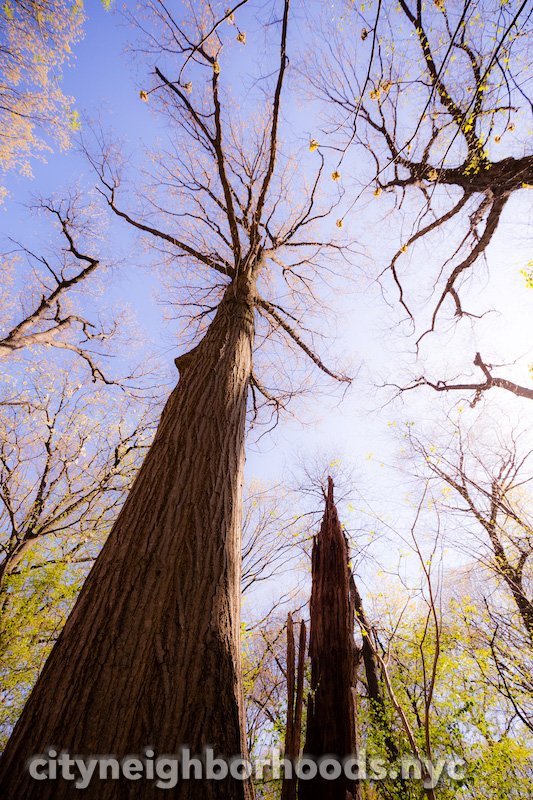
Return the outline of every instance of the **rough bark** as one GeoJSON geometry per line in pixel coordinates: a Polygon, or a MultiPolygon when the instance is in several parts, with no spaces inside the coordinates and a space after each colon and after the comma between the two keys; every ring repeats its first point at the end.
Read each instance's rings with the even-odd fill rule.
{"type": "MultiPolygon", "coordinates": [[[[0,763],[0,796],[14,800],[58,800],[80,796],[71,781],[33,781],[25,769],[26,759],[51,745],[74,754],[140,754],[150,746],[156,755],[177,754],[181,745],[189,745],[193,754],[209,744],[222,755],[245,753],[240,657],[239,603],[241,500],[246,403],[252,364],[254,283],[243,275],[230,285],[203,340],[188,357],[177,359],[181,379],[165,406],[155,439],[126,502],[29,699],[0,763]]],[[[180,800],[251,800],[253,790],[247,782],[229,780],[181,782],[169,795],[180,800]]],[[[150,798],[161,794],[151,781],[93,781],[83,794],[87,800],[150,798]]]]}
{"type": "MultiPolygon", "coordinates": [[[[325,512],[320,531],[314,542],[312,556],[312,588],[310,608],[310,632],[311,692],[308,699],[305,753],[317,759],[327,754],[342,760],[355,752],[355,716],[352,691],[355,645],[353,636],[354,626],[353,607],[350,600],[348,550],[346,539],[342,530],[333,498],[333,481],[329,478],[325,512]]],[[[342,774],[337,780],[325,780],[318,775],[314,780],[300,780],[298,797],[302,800],[343,800],[360,797],[359,785],[342,774]]]]}

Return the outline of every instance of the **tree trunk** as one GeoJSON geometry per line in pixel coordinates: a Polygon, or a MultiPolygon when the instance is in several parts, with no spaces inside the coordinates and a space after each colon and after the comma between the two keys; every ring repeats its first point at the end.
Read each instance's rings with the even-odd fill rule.
{"type": "MultiPolygon", "coordinates": [[[[287,620],[287,719],[286,723],[284,757],[294,763],[300,754],[301,742],[302,717],[304,693],[304,682],[306,639],[306,628],[303,619],[300,623],[299,647],[298,649],[297,666],[295,666],[296,655],[295,650],[294,629],[292,616],[289,612],[287,620]]],[[[297,780],[295,774],[284,776],[281,792],[281,800],[296,800],[297,788],[297,780]]]]}
{"type": "MultiPolygon", "coordinates": [[[[320,531],[314,542],[312,557],[312,588],[310,610],[311,693],[308,702],[305,753],[316,758],[328,755],[341,760],[355,753],[355,720],[352,690],[355,652],[353,607],[350,601],[348,549],[333,500],[333,481],[329,478],[325,512],[320,531]]],[[[315,779],[299,781],[298,797],[302,800],[346,800],[360,797],[359,784],[342,774],[337,780],[325,780],[318,775],[315,779]]]]}
{"type": "MultiPolygon", "coordinates": [[[[241,498],[247,394],[252,365],[254,281],[242,274],[226,291],[214,319],[200,344],[190,353],[177,359],[181,377],[165,406],[156,436],[127,500],[28,701],[0,763],[0,796],[14,800],[58,800],[79,797],[81,791],[65,780],[35,781],[27,773],[26,760],[50,746],[76,754],[141,755],[148,746],[156,755],[178,754],[180,746],[189,746],[192,756],[208,744],[225,757],[246,752],[240,662],[240,591],[241,498]]],[[[181,781],[169,796],[183,800],[251,800],[251,783],[230,779],[181,781]]],[[[153,781],[93,780],[82,795],[88,800],[151,798],[162,794],[153,781]]]]}

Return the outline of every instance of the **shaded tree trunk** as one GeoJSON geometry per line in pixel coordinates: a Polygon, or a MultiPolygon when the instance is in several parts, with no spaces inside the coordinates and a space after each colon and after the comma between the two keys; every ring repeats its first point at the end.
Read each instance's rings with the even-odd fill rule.
{"type": "MultiPolygon", "coordinates": [[[[346,539],[342,530],[333,498],[333,481],[329,478],[325,512],[320,531],[314,542],[312,556],[312,588],[310,608],[310,633],[311,691],[308,700],[305,753],[317,759],[325,755],[334,756],[341,760],[355,753],[355,716],[352,691],[354,672],[355,643],[353,638],[354,624],[353,607],[350,600],[348,550],[346,539]]],[[[318,776],[311,780],[299,780],[299,800],[346,800],[360,797],[359,784],[342,774],[337,780],[326,780],[318,776]]]]}
{"type": "MultiPolygon", "coordinates": [[[[300,754],[301,747],[302,717],[304,693],[304,681],[306,638],[306,627],[303,619],[300,624],[299,645],[297,661],[297,665],[295,669],[295,651],[294,628],[292,617],[289,612],[287,623],[287,715],[285,739],[285,758],[290,760],[294,763],[300,754]]],[[[296,800],[297,786],[296,775],[284,777],[281,793],[281,800],[296,800]]]]}
{"type": "MultiPolygon", "coordinates": [[[[178,753],[181,746],[189,745],[192,755],[208,745],[227,757],[246,752],[240,664],[239,585],[240,574],[241,498],[247,394],[252,365],[254,284],[243,274],[228,287],[208,331],[196,349],[176,360],[181,376],[164,409],[156,436],[127,500],[30,697],[6,749],[0,768],[0,796],[14,800],[58,800],[80,796],[71,781],[33,781],[26,769],[26,759],[50,746],[76,754],[140,754],[149,746],[158,755],[178,753]]],[[[251,783],[228,780],[180,782],[170,795],[181,800],[251,800],[251,783]]],[[[82,795],[89,800],[160,797],[153,781],[100,781],[94,778],[82,795]]]]}

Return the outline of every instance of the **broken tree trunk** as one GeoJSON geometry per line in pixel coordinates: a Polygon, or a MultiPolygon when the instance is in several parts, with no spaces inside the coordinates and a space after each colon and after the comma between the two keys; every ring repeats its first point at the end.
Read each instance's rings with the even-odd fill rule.
{"type": "MultiPolygon", "coordinates": [[[[156,436],[126,502],[25,707],[0,763],[0,796],[12,800],[63,800],[80,795],[70,780],[33,780],[26,770],[26,759],[51,747],[86,756],[97,754],[140,755],[147,746],[157,755],[177,754],[181,746],[190,746],[192,755],[208,745],[227,757],[245,752],[240,653],[240,624],[241,496],[246,406],[252,362],[254,285],[245,273],[229,286],[201,343],[185,358],[177,359],[181,379],[165,406],[156,436]]],[[[181,781],[171,794],[178,800],[251,800],[251,782],[230,779],[181,781]]],[[[153,780],[93,780],[83,792],[85,800],[147,799],[161,795],[153,780]]]]}
{"type": "MultiPolygon", "coordinates": [[[[295,651],[294,628],[290,612],[287,619],[287,715],[284,757],[294,763],[300,754],[301,746],[301,735],[305,661],[306,639],[306,630],[305,623],[301,620],[300,627],[299,644],[296,673],[295,669],[295,651]]],[[[296,800],[297,782],[296,775],[292,774],[284,777],[281,794],[281,800],[296,800]]]]}
{"type": "MultiPolygon", "coordinates": [[[[355,753],[355,721],[352,691],[355,653],[353,608],[350,599],[350,576],[347,541],[341,527],[333,497],[333,482],[329,477],[325,512],[320,531],[313,544],[312,561],[312,588],[310,608],[310,634],[311,690],[308,700],[305,754],[317,759],[329,755],[341,761],[355,753]]],[[[299,781],[298,794],[299,800],[346,800],[360,797],[359,785],[343,773],[335,780],[324,779],[318,774],[316,778],[299,781]]]]}

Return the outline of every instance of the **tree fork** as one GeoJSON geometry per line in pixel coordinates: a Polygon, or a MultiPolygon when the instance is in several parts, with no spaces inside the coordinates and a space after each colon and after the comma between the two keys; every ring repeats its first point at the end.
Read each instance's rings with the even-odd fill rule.
{"type": "MultiPolygon", "coordinates": [[[[154,441],[111,533],[90,574],[16,726],[0,764],[0,796],[15,800],[61,800],[79,796],[72,780],[32,780],[25,766],[28,758],[51,747],[85,757],[97,754],[141,755],[148,746],[158,755],[179,753],[180,746],[189,746],[192,756],[208,745],[223,756],[246,754],[240,661],[240,625],[241,493],[247,396],[252,365],[255,289],[252,273],[241,274],[226,290],[211,325],[191,358],[180,361],[180,379],[165,406],[154,441]]],[[[252,784],[230,778],[216,781],[198,780],[180,781],[171,795],[181,800],[252,800],[252,784]]],[[[95,776],[84,793],[86,800],[146,799],[160,794],[153,781],[99,780],[95,776]]]]}

